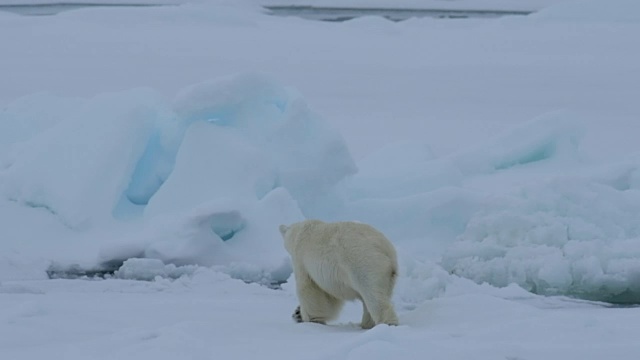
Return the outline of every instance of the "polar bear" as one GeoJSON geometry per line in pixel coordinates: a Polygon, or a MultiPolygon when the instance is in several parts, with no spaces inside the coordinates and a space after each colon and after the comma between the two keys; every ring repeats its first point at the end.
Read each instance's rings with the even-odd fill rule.
{"type": "Polygon", "coordinates": [[[362,328],[369,329],[378,324],[398,325],[398,319],[391,302],[391,298],[398,271],[396,251],[391,243],[381,232],[366,224],[351,222],[326,223],[318,220],[306,220],[289,226],[281,225],[279,228],[284,240],[284,247],[291,256],[299,300],[300,304],[292,316],[296,322],[314,322],[323,324],[337,317],[345,301],[360,300],[363,304],[362,328]]]}

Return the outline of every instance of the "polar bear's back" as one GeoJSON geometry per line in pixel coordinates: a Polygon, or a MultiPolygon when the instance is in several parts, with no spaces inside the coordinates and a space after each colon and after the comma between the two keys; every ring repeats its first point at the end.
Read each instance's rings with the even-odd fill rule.
{"type": "Polygon", "coordinates": [[[377,286],[376,288],[392,289],[397,272],[397,257],[395,249],[389,240],[380,232],[370,225],[354,222],[348,222],[326,223],[318,221],[305,221],[297,237],[296,256],[301,260],[308,272],[319,286],[332,295],[345,299],[354,299],[359,298],[360,289],[353,289],[351,284],[368,284],[372,278],[390,282],[391,286],[377,286]]]}
{"type": "Polygon", "coordinates": [[[298,224],[301,228],[292,227],[293,232],[297,232],[295,239],[294,252],[302,252],[295,255],[306,257],[324,257],[341,256],[350,257],[349,262],[363,257],[380,256],[396,262],[396,251],[392,244],[380,231],[369,225],[357,222],[343,222],[327,223],[316,220],[308,220],[298,224]]]}
{"type": "Polygon", "coordinates": [[[382,233],[371,226],[366,224],[355,222],[337,222],[339,223],[328,224],[336,227],[336,245],[339,249],[338,253],[344,257],[343,261],[353,264],[357,264],[371,261],[380,263],[390,261],[395,268],[397,268],[397,257],[395,249],[389,240],[382,233]]]}

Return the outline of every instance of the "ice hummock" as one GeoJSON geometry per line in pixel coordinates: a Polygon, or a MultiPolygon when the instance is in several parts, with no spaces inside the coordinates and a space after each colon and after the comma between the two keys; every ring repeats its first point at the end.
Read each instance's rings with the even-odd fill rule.
{"type": "MultiPolygon", "coordinates": [[[[154,90],[147,89],[136,89],[118,93],[102,94],[75,108],[70,109],[56,124],[34,134],[22,142],[14,143],[3,173],[3,191],[5,198],[33,207],[43,208],[58,216],[61,221],[73,228],[90,226],[92,221],[109,218],[128,182],[159,115],[159,100],[154,90]]],[[[48,107],[51,99],[44,99],[41,106],[48,107]]]]}
{"type": "Polygon", "coordinates": [[[291,273],[276,225],[298,221],[333,197],[334,185],[357,170],[342,138],[306,105],[299,93],[261,74],[239,74],[205,82],[184,88],[171,103],[152,89],[137,89],[100,95],[88,100],[66,99],[43,95],[21,99],[2,112],[2,126],[11,129],[2,136],[2,193],[6,199],[28,207],[44,209],[80,237],[92,238],[101,229],[125,226],[133,228],[93,239],[104,249],[98,263],[120,261],[141,256],[176,265],[229,266],[236,277],[273,277],[275,282],[286,280],[291,273]],[[52,111],[48,118],[40,119],[47,109],[52,111]]]}
{"type": "Polygon", "coordinates": [[[233,200],[229,199],[212,201],[185,212],[158,216],[147,221],[141,229],[116,240],[101,250],[98,263],[104,264],[111,262],[115,259],[122,259],[117,266],[127,279],[135,279],[139,271],[141,280],[149,280],[162,275],[164,271],[181,276],[192,272],[181,272],[193,265],[210,267],[241,280],[269,285],[278,284],[286,281],[292,272],[279,230],[273,224],[292,223],[304,219],[296,203],[284,188],[279,188],[272,191],[256,202],[233,200]],[[126,259],[143,259],[129,265],[126,259]],[[167,268],[158,264],[178,266],[167,268]],[[142,260],[155,260],[148,263],[142,260]],[[125,266],[124,273],[121,266],[125,266]]]}
{"type": "Polygon", "coordinates": [[[441,157],[417,156],[416,146],[400,145],[383,149],[362,161],[366,166],[350,180],[345,207],[348,217],[373,224],[388,234],[401,249],[434,262],[453,275],[501,287],[516,284],[532,292],[547,295],[568,295],[582,298],[620,303],[637,303],[640,299],[638,276],[640,272],[640,187],[637,156],[604,166],[592,164],[581,152],[581,139],[586,130],[579,118],[569,112],[562,111],[544,115],[510,130],[479,147],[441,157]],[[393,163],[387,172],[381,169],[369,170],[371,161],[386,158],[393,163]]]}
{"type": "MultiPolygon", "coordinates": [[[[2,143],[10,149],[3,157],[4,197],[30,206],[45,208],[71,227],[90,226],[91,222],[112,218],[126,218],[145,211],[148,216],[170,211],[181,211],[216,198],[239,197],[257,201],[277,187],[285,187],[306,211],[342,178],[355,172],[355,166],[341,137],[312,112],[297,93],[260,74],[241,74],[198,84],[183,90],[170,106],[155,90],[143,89],[101,95],[75,106],[67,99],[32,98],[27,101],[35,108],[64,108],[52,114],[51,126],[33,125],[29,131],[14,131],[16,135],[2,143]]],[[[2,124],[23,124],[9,117],[2,124]]],[[[21,109],[20,101],[9,108],[21,109]]]]}
{"type": "Polygon", "coordinates": [[[486,201],[481,210],[474,214],[465,230],[446,251],[443,260],[445,269],[478,282],[487,282],[497,286],[505,286],[511,283],[516,283],[528,290],[541,294],[552,295],[562,294],[611,302],[633,303],[640,301],[640,250],[638,246],[640,239],[640,189],[621,190],[590,177],[566,177],[524,187],[515,193],[486,201]]]}
{"type": "MultiPolygon", "coordinates": [[[[292,270],[277,227],[311,217],[329,220],[354,220],[370,223],[384,232],[395,243],[401,256],[402,283],[419,285],[426,276],[439,278],[399,294],[416,304],[421,296],[431,296],[448,283],[447,276],[458,276],[500,287],[516,284],[540,295],[567,295],[614,302],[640,302],[638,285],[640,222],[640,161],[633,156],[605,166],[592,161],[582,152],[581,140],[587,129],[578,115],[563,111],[547,114],[512,128],[476,147],[438,157],[424,142],[392,143],[358,162],[358,171],[341,136],[310,109],[299,93],[261,74],[244,74],[203,82],[183,89],[171,103],[151,89],[141,89],[101,95],[89,100],[60,99],[48,96],[30,97],[9,107],[3,127],[19,119],[35,119],[39,102],[45,108],[55,103],[50,119],[26,122],[28,129],[16,129],[3,138],[2,192],[8,200],[47,212],[66,225],[75,240],[95,241],[94,264],[118,264],[128,279],[176,274],[166,266],[205,266],[247,281],[278,285],[288,279],[292,270]],[[430,263],[426,269],[415,264],[430,263]]],[[[61,267],[83,273],[93,268],[61,267]]],[[[2,263],[30,263],[10,259],[2,263]]],[[[91,264],[91,255],[82,261],[91,264]]]]}

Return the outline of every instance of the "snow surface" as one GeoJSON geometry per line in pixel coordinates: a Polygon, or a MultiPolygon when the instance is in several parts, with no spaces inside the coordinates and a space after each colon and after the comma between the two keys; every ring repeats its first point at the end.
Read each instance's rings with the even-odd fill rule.
{"type": "Polygon", "coordinates": [[[611,308],[598,304],[559,298],[549,299],[531,295],[518,288],[497,289],[458,283],[450,284],[446,292],[412,310],[400,309],[400,327],[379,326],[364,332],[356,326],[359,308],[349,306],[339,325],[295,324],[289,318],[297,302],[293,292],[272,290],[256,285],[247,285],[211,271],[200,269],[190,277],[182,277],[174,281],[163,278],[150,282],[123,280],[88,281],[74,280],[54,280],[28,282],[3,282],[0,286],[0,318],[2,322],[0,342],[4,357],[17,360],[56,357],[68,359],[173,359],[180,357],[203,359],[215,357],[281,359],[418,359],[428,354],[433,359],[568,359],[602,359],[610,356],[619,359],[635,359],[640,350],[635,332],[640,316],[639,309],[611,308]]]}
{"type": "Polygon", "coordinates": [[[585,1],[556,5],[529,17],[455,20],[416,19],[395,23],[373,16],[337,24],[267,16],[256,7],[241,5],[191,4],[171,7],[83,9],[48,17],[24,17],[0,12],[0,67],[6,70],[0,92],[0,346],[2,359],[66,358],[249,358],[378,358],[497,359],[638,358],[637,326],[640,300],[640,157],[637,143],[640,109],[635,99],[640,78],[640,48],[634,47],[640,28],[632,1],[585,1]],[[359,330],[360,305],[350,304],[341,318],[329,326],[293,323],[289,317],[297,304],[289,260],[277,227],[309,217],[368,222],[385,232],[399,250],[400,274],[394,298],[402,326],[359,330]],[[47,280],[47,271],[110,271],[106,279],[47,280]]]}

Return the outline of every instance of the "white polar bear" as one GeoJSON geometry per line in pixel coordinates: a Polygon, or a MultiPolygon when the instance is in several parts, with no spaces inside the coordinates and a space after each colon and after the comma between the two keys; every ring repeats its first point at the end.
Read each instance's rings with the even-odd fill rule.
{"type": "Polygon", "coordinates": [[[318,220],[307,220],[288,226],[280,225],[280,231],[284,239],[284,246],[291,256],[300,304],[292,316],[296,322],[313,322],[325,324],[329,320],[336,318],[346,300],[360,300],[363,304],[362,328],[369,329],[378,324],[398,325],[398,319],[391,302],[391,298],[398,270],[396,252],[390,241],[380,232],[368,225],[355,222],[326,223],[318,220]]]}

